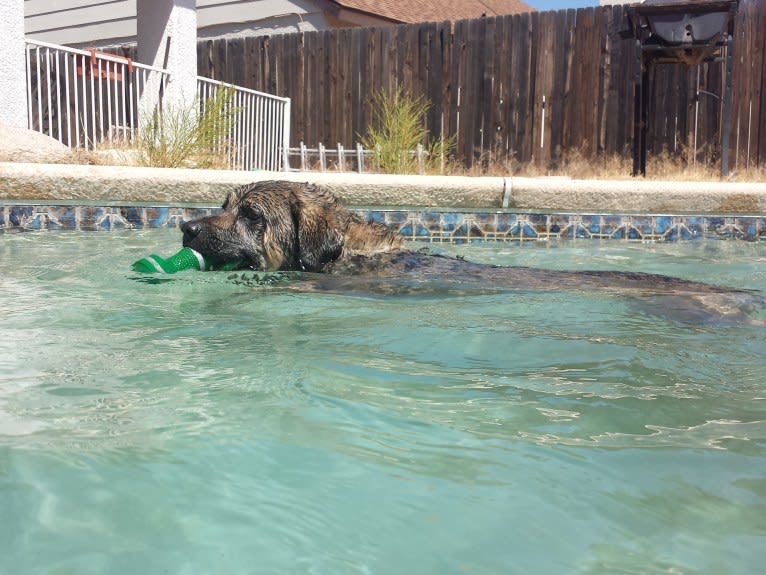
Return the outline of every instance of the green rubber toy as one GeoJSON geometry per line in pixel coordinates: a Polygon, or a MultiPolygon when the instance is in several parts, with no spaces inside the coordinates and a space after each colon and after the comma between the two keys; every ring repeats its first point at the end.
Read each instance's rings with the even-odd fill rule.
{"type": "Polygon", "coordinates": [[[132,264],[132,270],[141,273],[157,273],[172,274],[185,269],[192,269],[204,271],[209,270],[221,270],[226,271],[234,269],[240,262],[227,262],[223,264],[216,264],[212,261],[201,254],[190,248],[184,247],[175,254],[165,259],[153,254],[145,258],[140,259],[132,264]]]}

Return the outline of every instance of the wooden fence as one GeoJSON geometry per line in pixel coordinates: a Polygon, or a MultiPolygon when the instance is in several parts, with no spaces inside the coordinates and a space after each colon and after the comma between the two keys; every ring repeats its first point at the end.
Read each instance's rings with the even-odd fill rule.
{"type": "MultiPolygon", "coordinates": [[[[353,148],[372,122],[372,98],[376,90],[403,86],[409,93],[426,97],[432,105],[426,121],[430,134],[456,136],[456,158],[469,167],[485,161],[537,162],[544,167],[556,166],[566,154],[576,152],[587,158],[617,155],[630,158],[633,136],[634,85],[639,72],[626,6],[534,13],[463,21],[368,28],[341,29],[307,33],[204,41],[198,44],[199,74],[292,99],[292,142],[353,148]]],[[[695,161],[714,163],[720,159],[723,63],[715,62],[691,66],[663,63],[654,72],[648,139],[650,154],[664,150],[694,155],[695,161]]],[[[735,31],[730,167],[766,164],[766,0],[740,0],[735,31]]]]}

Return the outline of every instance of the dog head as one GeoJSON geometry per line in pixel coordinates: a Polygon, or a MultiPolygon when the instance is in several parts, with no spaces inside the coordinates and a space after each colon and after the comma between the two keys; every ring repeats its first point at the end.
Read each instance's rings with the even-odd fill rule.
{"type": "Polygon", "coordinates": [[[382,226],[365,222],[341,206],[332,194],[314,185],[279,181],[265,181],[241,187],[229,193],[219,213],[182,224],[184,245],[219,263],[242,261],[241,267],[259,270],[290,270],[319,272],[328,263],[336,260],[347,250],[355,251],[360,238],[374,247],[399,245],[393,234],[382,226]]]}

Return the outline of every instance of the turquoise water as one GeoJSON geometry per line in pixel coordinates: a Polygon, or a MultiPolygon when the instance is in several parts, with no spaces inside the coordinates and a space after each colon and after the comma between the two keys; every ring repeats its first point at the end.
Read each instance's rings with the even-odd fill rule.
{"type": "MultiPolygon", "coordinates": [[[[21,574],[501,574],[760,574],[766,554],[766,330],[749,326],[688,326],[637,311],[629,302],[592,293],[534,293],[380,297],[296,293],[237,284],[225,273],[184,272],[159,283],[137,282],[128,265],[151,252],[168,255],[178,249],[179,232],[156,230],[106,233],[35,232],[0,237],[0,573],[21,574]]],[[[573,269],[632,269],[766,290],[766,245],[724,242],[645,245],[584,242],[553,244],[463,246],[445,250],[477,261],[573,269]]]]}

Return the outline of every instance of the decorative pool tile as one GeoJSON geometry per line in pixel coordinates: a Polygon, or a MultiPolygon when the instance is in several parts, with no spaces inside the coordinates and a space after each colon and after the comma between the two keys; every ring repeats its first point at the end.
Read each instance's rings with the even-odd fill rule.
{"type": "Polygon", "coordinates": [[[542,239],[533,225],[526,215],[517,217],[516,222],[514,223],[505,238],[509,240],[525,241],[542,239]]]}
{"type": "MultiPolygon", "coordinates": [[[[517,242],[559,240],[606,240],[644,242],[654,242],[705,239],[725,239],[755,241],[766,241],[766,216],[741,216],[663,215],[643,214],[631,215],[597,214],[535,213],[490,210],[482,211],[376,209],[353,211],[368,219],[385,224],[407,239],[428,242],[464,243],[492,241],[517,242]]],[[[179,228],[183,222],[215,213],[218,208],[207,207],[159,206],[94,206],[21,204],[0,204],[0,232],[20,230],[109,230],[155,228],[179,228]]]]}
{"type": "Polygon", "coordinates": [[[599,235],[602,236],[609,235],[618,229],[627,230],[635,227],[640,224],[635,219],[635,215],[628,219],[622,216],[610,214],[603,214],[596,216],[597,229],[592,229],[592,234],[595,236],[599,235]]]}
{"type": "Polygon", "coordinates": [[[661,236],[669,232],[673,226],[673,218],[670,216],[658,216],[654,218],[654,234],[661,236]]]}

